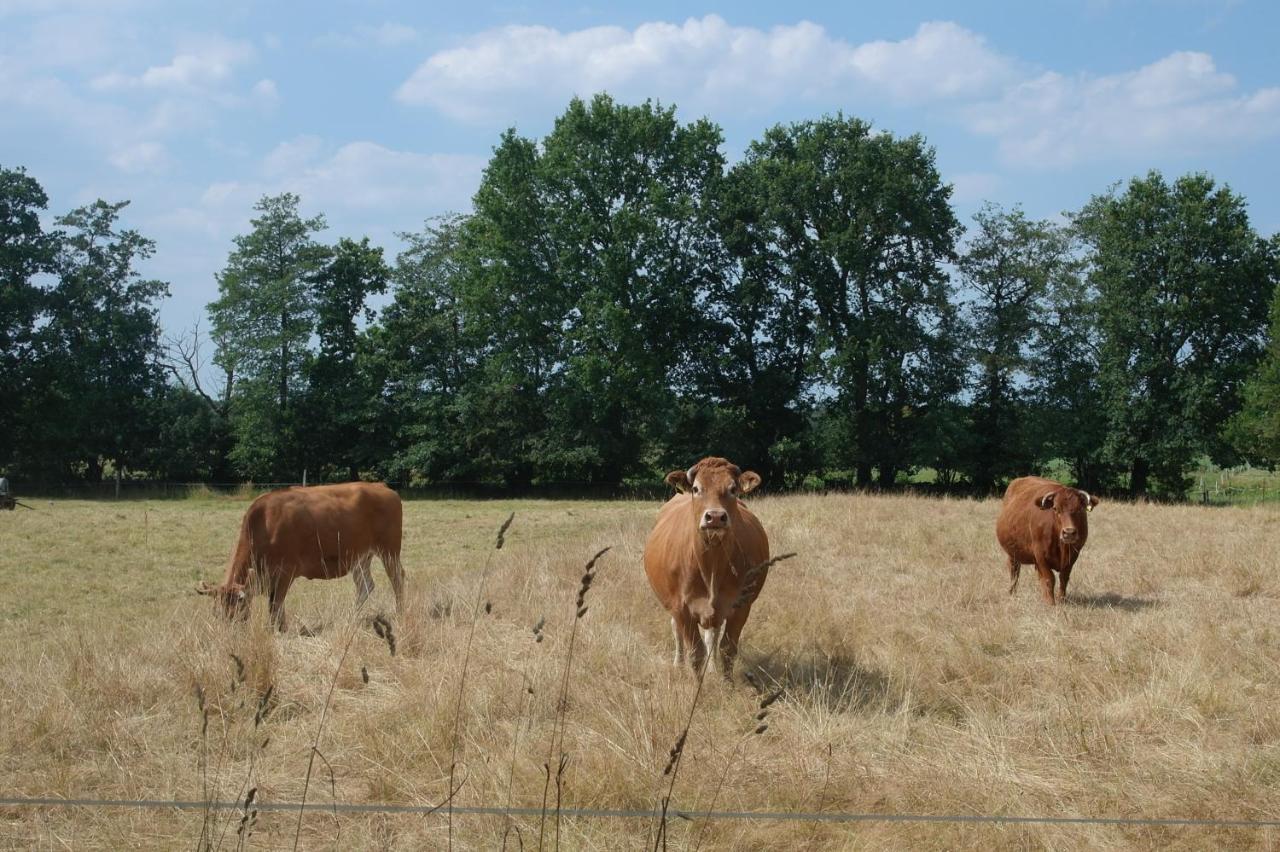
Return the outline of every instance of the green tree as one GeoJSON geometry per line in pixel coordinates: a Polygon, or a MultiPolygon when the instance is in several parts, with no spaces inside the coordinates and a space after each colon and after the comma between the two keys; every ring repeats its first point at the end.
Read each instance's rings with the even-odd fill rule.
{"type": "Polygon", "coordinates": [[[1205,453],[1220,463],[1231,460],[1232,453],[1222,433],[1223,424],[1240,408],[1240,387],[1261,355],[1269,302],[1278,276],[1273,253],[1250,226],[1244,199],[1204,174],[1188,174],[1171,184],[1155,171],[1130,181],[1124,191],[1094,197],[1076,217],[1076,227],[1091,251],[1089,281],[1096,292],[1099,344],[1099,379],[1107,437],[1103,456],[1128,470],[1131,493],[1144,495],[1153,483],[1163,493],[1181,496],[1186,490],[1185,473],[1196,457],[1205,453]]]}
{"type": "Polygon", "coordinates": [[[382,359],[388,422],[396,452],[388,467],[390,475],[438,481],[483,480],[486,473],[476,467],[468,450],[468,435],[460,420],[462,393],[473,381],[477,347],[468,331],[462,301],[463,260],[460,249],[467,220],[460,216],[446,216],[428,221],[420,232],[399,234],[407,247],[398,255],[392,274],[393,297],[374,332],[374,349],[382,359]]]}
{"type": "MultiPolygon", "coordinates": [[[[457,289],[459,310],[465,319],[460,325],[474,342],[476,363],[452,404],[459,426],[459,447],[467,462],[456,474],[478,481],[529,484],[536,475],[533,446],[548,429],[547,399],[560,383],[564,365],[563,322],[573,306],[572,294],[557,280],[558,250],[550,232],[540,173],[541,156],[536,143],[509,130],[501,137],[473,199],[473,213],[460,232],[456,255],[461,266],[457,289]]],[[[445,453],[436,453],[437,462],[444,462],[445,453]]],[[[452,274],[452,269],[440,268],[441,274],[452,274]]]]}
{"type": "Polygon", "coordinates": [[[767,201],[766,212],[791,279],[807,289],[816,308],[826,380],[841,404],[830,408],[842,419],[846,437],[840,458],[831,461],[853,465],[858,485],[869,485],[874,468],[881,484],[889,484],[918,457],[920,436],[928,423],[927,412],[942,405],[957,390],[961,377],[955,353],[957,326],[944,264],[954,259],[959,226],[949,205],[950,187],[942,183],[932,150],[919,135],[902,138],[873,130],[865,121],[837,116],[772,128],[748,149],[745,162],[760,170],[767,201]]]}
{"type": "Polygon", "coordinates": [[[218,348],[214,362],[237,378],[232,397],[233,430],[236,438],[231,458],[239,472],[250,477],[299,477],[303,461],[295,390],[303,381],[309,341],[314,329],[315,307],[310,284],[325,259],[326,251],[311,236],[326,227],[323,215],[304,220],[299,213],[299,197],[291,193],[261,198],[254,208],[260,215],[251,220],[252,231],[234,238],[235,247],[218,279],[220,297],[208,307],[218,348]]]}
{"type": "Polygon", "coordinates": [[[966,472],[977,489],[988,492],[1000,479],[1029,473],[1040,458],[1040,441],[1029,432],[1027,420],[1032,375],[1038,372],[1032,351],[1046,314],[1046,301],[1056,277],[1071,270],[1070,239],[1065,230],[1048,222],[1029,220],[1020,208],[1006,211],[987,203],[975,214],[972,234],[957,267],[969,294],[967,317],[970,332],[968,354],[975,372],[972,379],[971,432],[967,456],[966,472]]]}
{"type": "Polygon", "coordinates": [[[117,472],[143,467],[155,433],[152,404],[165,390],[157,302],[169,293],[164,282],[142,278],[135,265],[153,255],[155,244],[132,229],[120,229],[118,219],[128,202],[108,203],[100,200],[56,219],[65,230],[56,261],[57,283],[48,294],[48,314],[37,341],[42,368],[40,409],[42,420],[40,447],[46,467],[98,481],[109,462],[117,472]]]}
{"type": "Polygon", "coordinates": [[[809,290],[791,274],[778,239],[780,235],[767,216],[767,174],[759,162],[743,162],[715,183],[711,198],[716,241],[705,246],[705,260],[709,274],[704,293],[699,293],[697,314],[685,327],[691,356],[676,385],[679,395],[672,463],[706,454],[709,448],[760,472],[774,487],[798,480],[815,465],[808,399],[816,357],[815,309],[809,290]]]}
{"type": "Polygon", "coordinates": [[[39,389],[32,384],[36,366],[36,323],[44,308],[45,291],[37,282],[38,276],[53,271],[59,234],[45,232],[40,221],[40,213],[47,208],[48,200],[43,188],[21,168],[13,170],[0,167],[0,428],[5,438],[0,444],[0,470],[13,471],[13,466],[20,463],[20,452],[40,429],[39,414],[31,404],[39,389]]]}
{"type": "Polygon", "coordinates": [[[656,456],[669,441],[675,372],[689,356],[696,323],[695,300],[711,281],[707,261],[716,243],[708,208],[708,188],[721,174],[720,132],[706,120],[680,125],[672,107],[619,105],[603,94],[588,103],[574,99],[540,147],[511,133],[505,135],[486,171],[466,230],[464,304],[482,349],[475,382],[462,397],[463,414],[479,458],[516,457],[498,474],[507,481],[578,480],[613,482],[656,463],[656,456]]]}
{"type": "Polygon", "coordinates": [[[1107,427],[1100,384],[1098,326],[1098,302],[1073,259],[1070,271],[1051,279],[1032,345],[1027,429],[1034,437],[1032,444],[1034,459],[1040,467],[1057,458],[1068,465],[1075,484],[1092,491],[1115,487],[1118,469],[1103,456],[1107,427]]]}
{"type": "Polygon", "coordinates": [[[354,481],[362,468],[379,463],[386,454],[380,402],[381,379],[365,328],[375,320],[375,313],[368,303],[369,296],[386,292],[390,272],[384,260],[382,248],[371,246],[367,237],[358,242],[343,237],[314,276],[310,286],[316,321],[317,350],[306,362],[307,387],[302,430],[305,435],[307,467],[321,478],[338,474],[354,481]]]}
{"type": "Polygon", "coordinates": [[[147,471],[161,479],[178,482],[223,481],[230,475],[227,464],[227,456],[232,446],[228,420],[199,393],[182,384],[171,381],[153,401],[150,414],[156,427],[154,437],[147,448],[144,458],[144,466],[147,471]]]}
{"type": "Polygon", "coordinates": [[[615,482],[644,468],[645,454],[666,444],[674,373],[690,352],[691,334],[698,334],[694,299],[714,280],[707,266],[717,247],[708,209],[709,191],[722,172],[721,131],[707,120],[679,124],[673,107],[620,105],[600,94],[588,104],[574,99],[544,142],[542,170],[547,215],[557,259],[557,280],[573,297],[573,308],[564,318],[564,392],[551,397],[553,429],[538,448],[540,465],[557,477],[615,482]],[[587,459],[578,449],[592,448],[587,459]]]}
{"type": "MultiPolygon", "coordinates": [[[[1274,468],[1280,464],[1280,287],[1276,287],[1272,302],[1270,327],[1266,353],[1256,371],[1246,382],[1243,389],[1243,407],[1230,423],[1228,433],[1233,445],[1244,458],[1274,468]]],[[[1272,257],[1280,264],[1280,234],[1271,240],[1272,257]]]]}

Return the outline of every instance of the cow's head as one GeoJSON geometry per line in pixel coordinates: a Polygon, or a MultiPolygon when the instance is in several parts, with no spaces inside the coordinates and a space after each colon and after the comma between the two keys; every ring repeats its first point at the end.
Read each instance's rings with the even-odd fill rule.
{"type": "Polygon", "coordinates": [[[678,490],[691,494],[691,512],[705,540],[718,540],[731,531],[738,516],[738,498],[754,490],[761,482],[759,475],[751,471],[743,471],[723,458],[707,457],[686,471],[682,470],[673,471],[666,476],[666,482],[678,490]]]}
{"type": "Polygon", "coordinates": [[[246,584],[231,582],[216,585],[212,585],[202,580],[195,587],[197,593],[214,597],[217,605],[228,619],[242,620],[248,616],[249,590],[246,584]]]}
{"type": "Polygon", "coordinates": [[[1060,487],[1048,491],[1037,499],[1037,505],[1043,510],[1054,512],[1055,529],[1059,540],[1066,544],[1074,544],[1087,534],[1087,513],[1099,503],[1099,499],[1080,489],[1060,487]]]}

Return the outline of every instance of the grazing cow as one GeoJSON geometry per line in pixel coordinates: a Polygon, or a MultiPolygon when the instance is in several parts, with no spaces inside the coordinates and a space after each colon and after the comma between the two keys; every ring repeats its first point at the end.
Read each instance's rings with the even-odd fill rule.
{"type": "Polygon", "coordinates": [[[213,587],[202,580],[196,591],[219,598],[228,617],[245,617],[250,596],[259,587],[267,589],[271,616],[280,631],[285,627],[284,599],[293,580],[332,578],[352,573],[360,605],[374,588],[368,567],[374,554],[380,559],[393,587],[398,612],[403,609],[404,583],[400,556],[402,536],[402,505],[399,496],[383,483],[350,482],[342,484],[289,488],[268,492],[255,499],[243,517],[239,536],[222,584],[213,587]]]}
{"type": "Polygon", "coordinates": [[[997,539],[1007,555],[1011,582],[1009,593],[1015,592],[1021,564],[1035,564],[1045,602],[1051,605],[1055,603],[1053,571],[1058,571],[1059,597],[1064,600],[1071,571],[1088,537],[1087,513],[1100,502],[1085,491],[1064,486],[1057,482],[1039,477],[1022,477],[1012,481],[1007,488],[996,526],[997,539]]]}
{"type": "Polygon", "coordinates": [[[761,524],[739,498],[759,486],[760,477],[752,471],[744,472],[723,458],[706,457],[689,469],[670,472],[665,481],[680,492],[665,503],[646,542],[643,559],[647,577],[661,604],[670,612],[675,642],[675,664],[682,664],[686,645],[691,649],[690,662],[697,672],[705,661],[714,669],[714,658],[718,649],[725,678],[730,678],[741,632],[768,570],[761,572],[749,585],[744,583],[745,573],[769,560],[769,542],[761,524]]]}

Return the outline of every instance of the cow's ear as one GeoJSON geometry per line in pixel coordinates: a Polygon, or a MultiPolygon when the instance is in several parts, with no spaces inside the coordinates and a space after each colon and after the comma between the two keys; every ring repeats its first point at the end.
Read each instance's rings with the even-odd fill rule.
{"type": "Polygon", "coordinates": [[[749,493],[758,487],[761,483],[761,477],[753,471],[746,471],[740,475],[738,479],[739,491],[742,495],[749,493]]]}
{"type": "Polygon", "coordinates": [[[1090,511],[1100,503],[1100,500],[1095,496],[1089,494],[1089,493],[1082,490],[1081,493],[1086,501],[1086,510],[1090,511]]]}
{"type": "Polygon", "coordinates": [[[1055,492],[1049,491],[1037,500],[1037,505],[1042,509],[1048,510],[1053,508],[1055,499],[1055,492]]]}
{"type": "Polygon", "coordinates": [[[682,470],[675,470],[667,474],[665,478],[666,483],[674,488],[679,492],[685,492],[689,490],[690,484],[686,471],[682,470]]]}

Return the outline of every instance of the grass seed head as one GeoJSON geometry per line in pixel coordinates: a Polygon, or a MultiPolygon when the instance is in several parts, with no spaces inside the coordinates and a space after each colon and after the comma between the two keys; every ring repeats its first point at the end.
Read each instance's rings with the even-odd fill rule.
{"type": "Polygon", "coordinates": [[[514,512],[512,512],[501,526],[497,534],[495,548],[497,550],[501,550],[505,541],[505,535],[511,524],[514,518],[514,512]]]}

